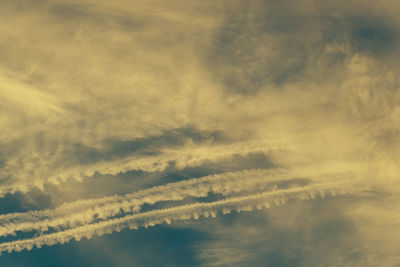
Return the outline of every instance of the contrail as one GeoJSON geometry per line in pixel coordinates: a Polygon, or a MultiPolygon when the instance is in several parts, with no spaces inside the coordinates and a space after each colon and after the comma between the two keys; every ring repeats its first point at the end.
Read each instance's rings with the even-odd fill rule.
{"type": "Polygon", "coordinates": [[[28,231],[35,230],[46,231],[49,227],[66,226],[74,226],[77,224],[84,224],[92,221],[96,218],[107,218],[115,215],[119,213],[121,209],[125,212],[139,211],[142,204],[154,204],[161,201],[183,200],[187,197],[203,197],[207,196],[209,192],[227,195],[232,193],[251,189],[255,187],[263,187],[267,181],[281,180],[291,176],[288,172],[282,169],[275,169],[271,170],[251,170],[231,172],[167,184],[150,188],[122,196],[113,196],[96,199],[80,200],[63,204],[57,208],[39,211],[33,211],[0,215],[0,236],[11,234],[15,234],[16,231],[28,231]]]}
{"type": "Polygon", "coordinates": [[[349,173],[336,173],[326,174],[312,173],[310,170],[304,169],[289,170],[281,169],[259,170],[250,170],[231,172],[182,181],[154,187],[129,194],[121,196],[113,196],[96,199],[81,200],[63,204],[57,208],[38,211],[32,211],[20,213],[13,213],[0,216],[0,236],[13,235],[18,231],[29,231],[36,230],[44,232],[49,228],[70,227],[74,227],[81,224],[86,224],[98,219],[104,219],[125,213],[139,212],[142,205],[147,204],[153,204],[164,201],[178,201],[190,197],[206,197],[210,193],[226,196],[236,193],[248,191],[261,190],[274,186],[273,182],[277,182],[294,178],[299,177],[303,174],[307,175],[308,179],[316,181],[322,180],[326,182],[334,180],[338,181],[349,175],[349,173]]]}
{"type": "Polygon", "coordinates": [[[129,171],[140,170],[146,172],[160,172],[169,167],[171,162],[174,162],[174,167],[178,169],[182,169],[186,167],[191,167],[200,165],[205,161],[215,161],[224,158],[232,157],[234,155],[246,155],[250,153],[259,153],[290,148],[290,144],[281,145],[277,142],[265,141],[260,141],[256,142],[242,142],[233,144],[208,146],[200,145],[189,145],[179,149],[162,149],[160,155],[140,157],[140,158],[133,156],[117,160],[97,163],[87,166],[79,166],[65,171],[60,174],[49,177],[49,180],[55,184],[70,178],[80,181],[86,177],[90,177],[97,173],[105,175],[115,175],[119,173],[124,173],[129,171]]]}
{"type": "Polygon", "coordinates": [[[284,204],[288,200],[293,198],[308,199],[313,198],[317,195],[323,197],[328,193],[334,195],[352,193],[362,190],[359,186],[349,182],[343,182],[339,183],[325,183],[309,186],[292,188],[265,192],[248,196],[228,198],[228,199],[206,203],[197,203],[169,208],[149,211],[131,215],[127,215],[123,217],[77,227],[72,229],[44,235],[34,238],[7,242],[0,244],[0,252],[8,252],[25,250],[30,250],[35,246],[39,248],[44,245],[52,246],[59,243],[63,244],[73,239],[78,241],[83,237],[90,238],[93,236],[100,236],[106,233],[111,233],[115,231],[119,231],[125,228],[136,229],[139,227],[145,227],[154,226],[165,222],[169,224],[174,221],[180,221],[192,219],[197,219],[201,216],[208,217],[216,217],[219,211],[223,214],[229,213],[233,210],[242,211],[250,211],[255,208],[259,209],[266,208],[276,205],[284,204]]]}
{"type": "MultiPolygon", "coordinates": [[[[160,172],[171,166],[172,161],[174,164],[174,168],[180,170],[186,167],[198,166],[207,161],[216,161],[232,157],[235,155],[239,155],[243,156],[252,153],[263,153],[271,151],[288,150],[291,146],[289,142],[283,146],[280,142],[276,141],[239,142],[234,144],[209,146],[201,145],[188,145],[179,149],[165,149],[161,150],[159,155],[151,156],[130,156],[120,159],[102,162],[81,166],[70,167],[63,170],[59,170],[55,173],[50,172],[48,176],[43,178],[33,177],[28,177],[29,170],[19,170],[18,175],[19,176],[18,182],[0,186],[0,198],[8,193],[20,192],[25,193],[31,191],[33,188],[44,189],[45,184],[50,184],[57,185],[68,180],[73,179],[77,181],[81,181],[95,175],[96,173],[104,175],[116,175],[120,173],[125,173],[129,171],[160,172]]],[[[15,170],[10,167],[8,173],[3,173],[3,175],[15,176],[15,170]]]]}

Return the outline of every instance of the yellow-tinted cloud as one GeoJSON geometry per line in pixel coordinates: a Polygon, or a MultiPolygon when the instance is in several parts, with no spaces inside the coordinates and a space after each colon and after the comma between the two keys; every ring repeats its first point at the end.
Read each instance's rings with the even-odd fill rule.
{"type": "MultiPolygon", "coordinates": [[[[307,179],[318,173],[355,173],[352,182],[375,193],[396,194],[399,189],[399,168],[396,160],[400,155],[399,125],[400,121],[398,65],[400,33],[399,5],[388,0],[377,2],[367,1],[361,6],[353,1],[338,1],[331,3],[310,0],[290,1],[241,1],[237,2],[189,1],[103,1],[85,0],[41,1],[5,0],[0,9],[3,20],[0,32],[0,194],[33,191],[36,187],[45,192],[50,186],[61,187],[74,179],[80,181],[90,177],[97,182],[96,175],[109,175],[110,179],[134,171],[154,174],[157,178],[142,182],[140,188],[167,183],[162,178],[191,167],[201,168],[204,161],[219,164],[221,160],[257,152],[267,156],[273,167],[283,168],[307,179]],[[193,129],[183,135],[176,129],[193,129]]],[[[354,208],[360,215],[347,217],[365,234],[368,243],[378,240],[383,243],[391,238],[373,215],[378,213],[395,229],[398,219],[392,209],[386,207],[386,202],[363,195],[364,204],[354,201],[354,208]],[[359,220],[366,215],[366,222],[359,220]]],[[[67,221],[80,221],[83,210],[74,209],[58,217],[49,211],[49,218],[25,224],[12,221],[4,234],[22,230],[44,230],[50,226],[58,226],[67,221]]],[[[196,195],[199,186],[192,177],[193,187],[182,191],[175,185],[160,187],[172,192],[159,192],[157,201],[187,200],[191,197],[207,197],[212,190],[196,195]]],[[[131,213],[131,202],[125,206],[110,201],[108,211],[105,206],[93,211],[85,223],[102,214],[109,219],[124,206],[131,213]]],[[[226,182],[233,188],[257,192],[255,179],[241,181],[237,177],[226,182]]],[[[28,249],[35,243],[52,244],[60,240],[43,237],[25,242],[28,249]]],[[[112,190],[104,188],[105,197],[93,201],[108,200],[112,190]]],[[[90,189],[82,188],[82,192],[72,195],[84,198],[90,189]]],[[[46,192],[60,203],[65,199],[51,192],[46,192]]],[[[19,245],[4,244],[3,248],[20,249],[19,245]]],[[[81,233],[69,235],[67,239],[84,234],[86,228],[80,228],[81,233]]],[[[388,242],[388,251],[392,251],[397,242],[388,242]]],[[[221,185],[222,180],[215,179],[214,186],[221,185]]],[[[192,218],[192,209],[184,218],[192,218]]],[[[264,175],[258,179],[266,183],[264,175]]],[[[371,251],[380,249],[371,245],[371,251]]]]}

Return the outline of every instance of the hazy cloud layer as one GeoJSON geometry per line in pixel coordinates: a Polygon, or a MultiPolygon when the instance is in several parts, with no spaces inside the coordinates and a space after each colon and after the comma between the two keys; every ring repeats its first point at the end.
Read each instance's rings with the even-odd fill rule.
{"type": "Polygon", "coordinates": [[[0,263],[10,266],[75,266],[196,266],[397,266],[400,235],[398,208],[400,139],[399,47],[400,41],[400,5],[393,1],[258,0],[242,1],[169,1],[19,0],[0,0],[0,214],[0,263]]]}

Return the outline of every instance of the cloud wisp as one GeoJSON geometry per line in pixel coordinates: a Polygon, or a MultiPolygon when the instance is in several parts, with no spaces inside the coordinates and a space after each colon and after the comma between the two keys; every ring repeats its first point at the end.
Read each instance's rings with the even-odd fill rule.
{"type": "MultiPolygon", "coordinates": [[[[350,247],[368,242],[369,253],[376,263],[380,255],[399,250],[392,236],[400,237],[398,213],[393,211],[400,186],[400,91],[399,66],[400,45],[400,5],[391,0],[373,1],[349,1],[299,0],[177,1],[136,0],[134,5],[128,0],[105,1],[101,0],[1,0],[0,15],[3,20],[0,29],[0,202],[0,229],[0,251],[18,251],[116,231],[223,214],[231,211],[252,210],[287,201],[333,193],[346,194],[346,201],[317,198],[310,214],[322,214],[320,207],[331,201],[351,229],[347,232],[360,242],[346,244],[350,247]]],[[[262,249],[272,245],[277,250],[287,250],[283,243],[260,240],[263,245],[246,248],[241,261],[253,253],[265,254],[262,249]]],[[[324,228],[322,216],[316,216],[308,231],[334,233],[324,228]]],[[[307,219],[299,215],[303,221],[286,225],[294,234],[304,230],[307,219]]],[[[291,220],[289,212],[275,217],[276,221],[291,220]]],[[[229,243],[229,234],[224,232],[224,239],[215,244],[229,243]]],[[[298,252],[303,242],[290,241],[298,252]]],[[[340,242],[320,247],[328,251],[340,242]]],[[[233,229],[244,225],[235,225],[235,218],[229,217],[233,229]]],[[[232,255],[241,249],[233,247],[227,254],[232,255]]],[[[243,233],[254,230],[245,223],[243,233]]],[[[274,211],[263,211],[259,213],[269,217],[274,211]]],[[[191,229],[200,226],[191,220],[191,229]]],[[[199,220],[212,224],[219,220],[199,220]]],[[[303,232],[304,240],[313,235],[303,232]]],[[[235,262],[226,258],[219,262],[235,262]]]]}
{"type": "MultiPolygon", "coordinates": [[[[268,141],[267,140],[254,142],[239,142],[232,144],[222,145],[201,145],[189,144],[179,149],[164,149],[158,152],[158,155],[126,156],[119,159],[103,161],[84,165],[78,165],[68,168],[56,170],[52,173],[50,172],[47,177],[37,178],[33,184],[29,179],[23,179],[23,182],[19,182],[8,185],[4,185],[0,186],[0,197],[8,193],[22,192],[26,193],[34,189],[43,189],[46,184],[57,185],[72,179],[80,182],[97,174],[106,175],[115,175],[132,171],[155,172],[161,172],[172,165],[179,170],[189,167],[198,166],[207,161],[215,161],[230,158],[234,156],[247,155],[251,153],[269,153],[277,151],[293,149],[293,145],[286,143],[282,143],[278,140],[274,142],[272,140],[268,141]]],[[[20,170],[20,174],[29,170],[20,170]]],[[[22,174],[19,176],[24,176],[27,174],[22,174]]],[[[6,164],[5,169],[9,168],[6,164]]],[[[11,173],[8,175],[17,175],[11,173]]],[[[10,170],[14,169],[10,166],[10,170]]]]}
{"type": "Polygon", "coordinates": [[[272,189],[276,188],[278,182],[296,182],[296,178],[307,177],[308,183],[334,182],[339,183],[346,180],[354,183],[358,180],[354,173],[349,172],[330,173],[320,172],[307,168],[291,170],[291,171],[283,169],[259,170],[249,170],[226,173],[199,178],[194,178],[184,181],[158,186],[122,196],[114,196],[95,199],[87,199],[64,204],[54,209],[42,210],[19,213],[13,213],[0,215],[0,236],[14,235],[18,232],[29,231],[35,231],[44,232],[51,228],[55,229],[73,227],[90,223],[96,220],[107,219],[117,215],[140,212],[143,205],[153,205],[160,202],[181,201],[190,198],[206,198],[209,194],[227,196],[244,192],[255,192],[258,190],[272,189]]]}
{"type": "Polygon", "coordinates": [[[321,183],[309,186],[292,188],[273,191],[269,191],[257,194],[238,197],[234,197],[208,203],[197,203],[184,205],[163,209],[137,213],[132,215],[127,215],[120,218],[106,220],[102,222],[80,226],[67,230],[49,234],[44,234],[38,237],[30,239],[7,242],[0,244],[0,251],[6,252],[19,251],[25,249],[30,250],[35,246],[39,248],[43,245],[54,245],[60,243],[62,244],[72,239],[79,241],[82,237],[90,238],[95,235],[101,235],[115,231],[120,231],[125,228],[136,229],[139,227],[147,227],[165,223],[169,224],[174,221],[179,221],[193,219],[199,219],[200,216],[209,217],[216,217],[218,213],[227,214],[234,210],[239,211],[250,211],[256,209],[269,208],[274,205],[278,206],[293,198],[306,199],[314,198],[318,195],[323,198],[326,194],[336,195],[337,194],[345,194],[357,192],[361,192],[366,189],[362,187],[348,182],[321,183]]]}

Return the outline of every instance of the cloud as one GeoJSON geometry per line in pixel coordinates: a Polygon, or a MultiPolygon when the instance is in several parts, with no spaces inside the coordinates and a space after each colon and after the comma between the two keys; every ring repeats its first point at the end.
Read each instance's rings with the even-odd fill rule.
{"type": "MultiPolygon", "coordinates": [[[[326,233],[330,227],[342,233],[363,233],[353,238],[368,243],[361,250],[359,242],[351,242],[375,264],[386,254],[388,264],[395,262],[393,242],[384,225],[396,228],[397,217],[389,207],[398,201],[377,198],[398,194],[399,121],[400,99],[398,78],[399,5],[388,0],[378,2],[293,0],[276,1],[260,0],[230,2],[196,1],[139,1],[134,4],[124,0],[114,1],[4,1],[0,9],[4,22],[0,28],[0,121],[0,143],[0,194],[4,203],[12,203],[1,218],[4,235],[15,233],[29,239],[14,242],[11,237],[2,238],[4,250],[65,241],[71,238],[118,230],[121,220],[136,218],[138,226],[156,224],[166,220],[184,220],[219,210],[221,201],[239,200],[227,208],[251,209],[258,193],[273,186],[279,193],[296,186],[303,188],[325,183],[354,195],[345,203],[340,200],[334,208],[342,217],[339,223],[331,217],[321,225],[314,222],[305,227],[306,215],[296,224],[284,224],[290,213],[279,214],[273,219],[284,226],[266,229],[290,228],[288,233],[280,232],[281,237],[298,236],[304,228],[311,237],[309,244],[336,248],[326,257],[330,263],[344,264],[353,261],[358,264],[358,252],[346,254],[337,247],[345,243],[342,238],[331,243],[318,240],[315,233],[326,233]],[[285,170],[286,174],[279,173],[271,185],[270,174],[285,170]],[[246,201],[245,195],[252,199],[249,208],[246,201]],[[383,225],[377,217],[385,218],[383,225]],[[16,214],[11,211],[28,211],[16,214]],[[20,233],[32,230],[36,233],[20,233]]],[[[216,264],[242,264],[266,250],[270,264],[293,264],[318,265],[319,258],[296,243],[284,251],[285,242],[277,242],[276,247],[262,245],[259,251],[247,238],[246,245],[221,249],[228,238],[202,252],[216,264]]],[[[316,209],[308,211],[311,219],[323,211],[316,209]]],[[[314,199],[317,204],[326,200],[314,199]]]]}
{"type": "Polygon", "coordinates": [[[59,243],[63,244],[73,239],[80,241],[83,237],[90,238],[94,235],[100,235],[109,234],[115,231],[119,232],[125,228],[136,229],[139,227],[147,227],[165,223],[169,224],[173,221],[178,221],[192,219],[198,219],[202,215],[206,218],[210,216],[214,218],[220,210],[224,214],[231,213],[234,209],[238,211],[250,211],[255,208],[259,209],[272,207],[270,205],[280,205],[285,203],[292,198],[298,198],[302,199],[315,198],[315,194],[319,194],[323,197],[328,192],[334,195],[354,192],[357,188],[353,186],[347,188],[341,183],[323,183],[313,186],[285,189],[269,192],[265,192],[258,194],[239,197],[234,197],[208,203],[198,203],[183,205],[175,207],[148,211],[113,219],[109,219],[98,223],[88,224],[63,231],[46,234],[30,239],[17,240],[0,244],[0,251],[5,251],[10,252],[14,251],[29,250],[35,246],[39,248],[44,245],[54,245],[59,243]]]}
{"type": "MultiPolygon", "coordinates": [[[[281,169],[273,169],[271,170],[252,170],[218,174],[164,185],[157,186],[121,196],[112,196],[95,199],[86,199],[63,204],[54,209],[43,210],[20,213],[11,213],[0,216],[0,236],[14,235],[18,232],[36,231],[45,232],[50,228],[57,229],[68,227],[75,227],[78,225],[83,225],[100,220],[104,220],[124,214],[134,213],[143,211],[143,206],[148,205],[153,205],[160,202],[171,202],[180,201],[190,198],[205,198],[211,195],[234,196],[238,193],[247,192],[255,193],[266,189],[270,190],[276,187],[280,189],[286,189],[298,185],[299,179],[292,179],[301,175],[307,175],[310,180],[304,179],[300,185],[307,184],[312,181],[317,185],[326,183],[331,184],[332,188],[338,184],[343,184],[339,177],[353,177],[352,183],[356,181],[353,173],[314,173],[307,170],[286,171],[281,169]]],[[[364,188],[359,185],[355,185],[362,189],[364,188]]]]}
{"type": "Polygon", "coordinates": [[[300,201],[290,201],[285,205],[268,209],[266,213],[262,210],[251,212],[251,217],[244,214],[234,213],[218,218],[214,221],[204,221],[193,226],[200,231],[208,229],[215,238],[206,243],[201,243],[196,247],[206,265],[219,266],[241,266],[245,264],[250,264],[256,266],[268,265],[281,266],[302,266],[332,264],[362,266],[368,263],[368,253],[363,246],[360,234],[354,224],[343,211],[343,206],[356,199],[352,196],[346,195],[333,198],[328,197],[324,199],[300,201]]]}

